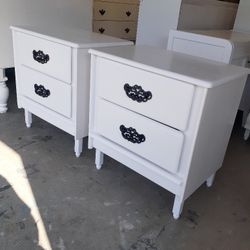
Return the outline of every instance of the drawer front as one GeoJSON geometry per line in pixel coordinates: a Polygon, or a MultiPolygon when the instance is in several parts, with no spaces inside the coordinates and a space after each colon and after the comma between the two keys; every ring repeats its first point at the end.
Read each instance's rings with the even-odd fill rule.
{"type": "Polygon", "coordinates": [[[92,17],[96,20],[108,20],[127,21],[137,21],[138,16],[139,6],[138,5],[124,4],[119,3],[101,2],[96,2],[94,5],[94,17],[92,17]]]}
{"type": "Polygon", "coordinates": [[[94,21],[93,24],[93,31],[99,33],[108,35],[116,37],[123,38],[121,39],[135,40],[136,36],[137,23],[135,22],[127,22],[103,21],[94,21]]]}
{"type": "Polygon", "coordinates": [[[185,130],[188,122],[191,108],[194,90],[194,86],[183,82],[168,78],[122,64],[101,58],[97,58],[96,77],[98,88],[98,95],[106,99],[158,121],[180,130],[185,130]]]}
{"type": "Polygon", "coordinates": [[[184,136],[181,132],[159,123],[114,104],[101,99],[99,99],[97,103],[97,107],[94,130],[99,134],[124,147],[142,157],[158,165],[168,171],[172,172],[176,172],[178,169],[182,148],[184,136]]]}
{"type": "Polygon", "coordinates": [[[71,48],[60,44],[43,39],[29,35],[18,32],[17,37],[18,54],[20,63],[27,66],[54,77],[67,83],[71,83],[71,48]]]}
{"type": "Polygon", "coordinates": [[[23,65],[20,71],[21,73],[20,84],[20,90],[22,95],[29,98],[38,103],[69,118],[71,117],[71,86],[53,78],[47,76],[43,74],[30,69],[24,66],[23,65]]]}

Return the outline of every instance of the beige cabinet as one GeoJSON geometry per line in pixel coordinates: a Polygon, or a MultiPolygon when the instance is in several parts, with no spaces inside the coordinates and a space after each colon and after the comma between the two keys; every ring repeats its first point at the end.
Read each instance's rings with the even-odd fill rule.
{"type": "Polygon", "coordinates": [[[117,37],[126,39],[135,40],[136,37],[137,23],[139,8],[139,0],[110,0],[106,1],[102,0],[94,0],[93,11],[93,31],[98,33],[105,34],[117,37]]]}

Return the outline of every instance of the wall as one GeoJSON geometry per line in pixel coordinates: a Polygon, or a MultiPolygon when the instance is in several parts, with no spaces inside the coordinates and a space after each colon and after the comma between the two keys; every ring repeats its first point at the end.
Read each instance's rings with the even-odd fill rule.
{"type": "Polygon", "coordinates": [[[234,24],[234,29],[240,31],[250,32],[250,0],[240,0],[238,11],[236,18],[235,25],[234,24]]]}
{"type": "Polygon", "coordinates": [[[41,23],[44,25],[59,25],[78,28],[82,28],[86,29],[91,30],[92,10],[92,0],[8,0],[4,1],[1,1],[0,12],[0,68],[4,68],[13,66],[12,45],[11,33],[8,26],[15,24],[21,24],[36,25],[41,23]]]}

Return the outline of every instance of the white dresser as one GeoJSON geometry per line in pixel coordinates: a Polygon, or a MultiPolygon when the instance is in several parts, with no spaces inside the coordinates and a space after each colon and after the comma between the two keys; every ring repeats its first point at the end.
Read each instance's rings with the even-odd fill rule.
{"type": "Polygon", "coordinates": [[[12,27],[14,47],[14,54],[16,77],[17,99],[18,107],[25,109],[25,120],[27,127],[30,127],[32,122],[32,114],[36,115],[70,134],[74,136],[75,140],[75,153],[78,158],[82,150],[82,138],[88,135],[89,86],[90,57],[88,53],[88,48],[123,45],[128,45],[133,43],[123,40],[82,30],[78,30],[55,27],[56,28],[48,27],[44,28],[40,27],[12,27]]]}
{"type": "MultiPolygon", "coordinates": [[[[250,56],[250,33],[246,33],[229,30],[204,30],[202,31],[196,30],[188,32],[171,30],[169,34],[168,49],[178,52],[221,62],[247,67],[250,56]]],[[[250,109],[250,80],[248,80],[243,93],[239,109],[243,111],[243,124],[245,123],[247,116],[250,109]]]]}
{"type": "Polygon", "coordinates": [[[96,166],[99,170],[103,163],[103,154],[108,155],[173,193],[175,197],[173,212],[174,218],[178,218],[181,212],[184,201],[203,183],[207,180],[207,185],[211,186],[216,171],[221,167],[247,76],[249,70],[236,66],[228,65],[174,52],[143,46],[124,46],[119,47],[90,50],[91,56],[90,122],[89,131],[89,148],[96,148],[96,166]]]}

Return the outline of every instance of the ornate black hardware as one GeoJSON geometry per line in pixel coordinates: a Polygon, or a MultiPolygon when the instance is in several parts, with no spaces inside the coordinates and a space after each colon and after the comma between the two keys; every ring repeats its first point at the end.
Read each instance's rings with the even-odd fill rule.
{"type": "Polygon", "coordinates": [[[40,50],[39,51],[33,50],[33,59],[38,62],[42,64],[44,64],[48,62],[50,58],[48,54],[44,54],[44,52],[40,50]]]}
{"type": "Polygon", "coordinates": [[[130,11],[127,11],[126,14],[128,17],[132,14],[131,13],[130,11]]]}
{"type": "Polygon", "coordinates": [[[44,98],[48,97],[50,94],[50,90],[45,89],[43,85],[40,85],[34,84],[34,89],[36,94],[44,98]]]}
{"type": "Polygon", "coordinates": [[[106,12],[104,9],[100,9],[102,10],[99,10],[99,13],[103,16],[106,12]]]}
{"type": "Polygon", "coordinates": [[[121,133],[124,139],[128,140],[130,142],[139,144],[143,142],[145,142],[146,139],[144,135],[142,134],[140,134],[136,131],[137,130],[131,127],[127,128],[123,125],[121,125],[120,128],[121,133]]]}
{"type": "Polygon", "coordinates": [[[146,102],[152,98],[152,93],[149,91],[144,91],[141,86],[137,85],[131,86],[127,83],[124,85],[124,89],[128,97],[134,101],[135,101],[139,102],[137,103],[146,102]]]}
{"type": "Polygon", "coordinates": [[[101,34],[104,33],[105,29],[104,28],[100,28],[99,31],[101,34]]]}
{"type": "Polygon", "coordinates": [[[127,33],[129,33],[130,29],[128,28],[127,27],[124,31],[127,33]]]}

